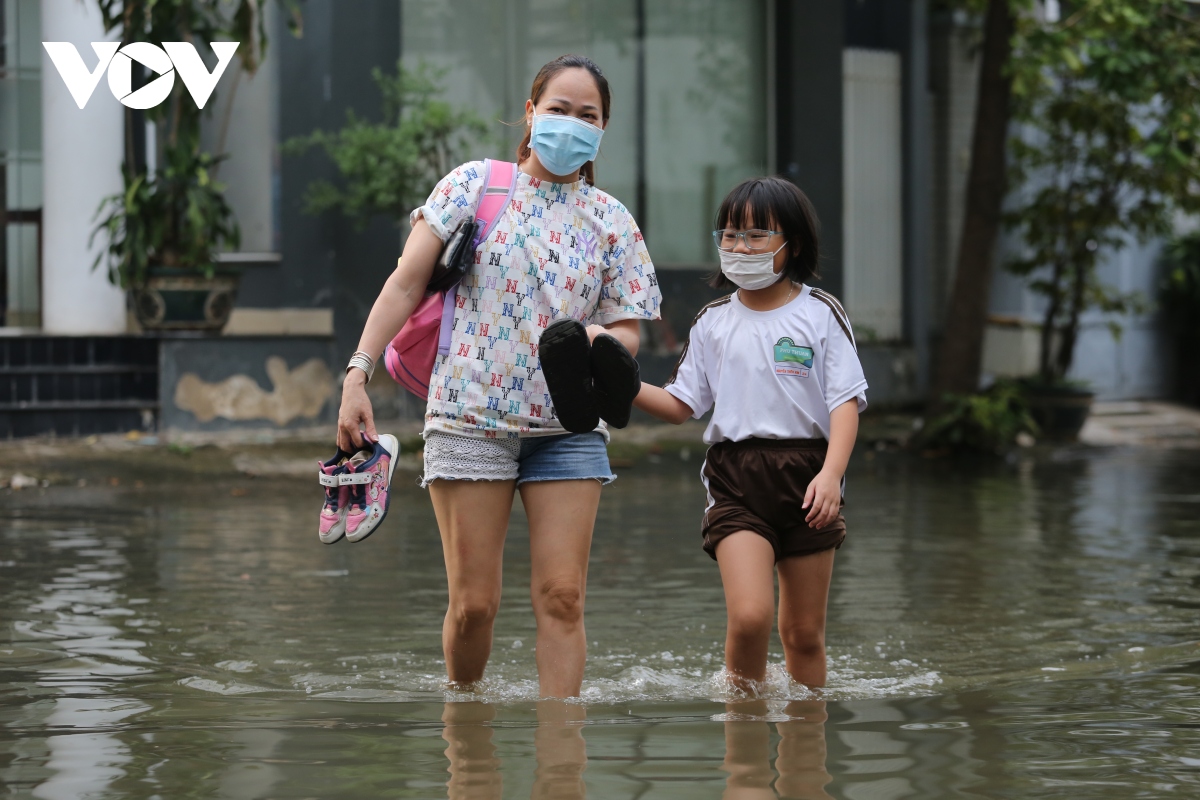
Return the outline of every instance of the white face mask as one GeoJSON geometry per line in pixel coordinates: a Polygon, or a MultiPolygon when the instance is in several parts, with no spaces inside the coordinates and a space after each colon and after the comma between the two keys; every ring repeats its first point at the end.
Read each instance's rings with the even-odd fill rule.
{"type": "Polygon", "coordinates": [[[741,288],[749,290],[754,290],[766,288],[778,282],[783,276],[783,272],[774,273],[774,256],[786,246],[786,242],[774,252],[752,253],[719,250],[721,271],[728,279],[741,288]]]}

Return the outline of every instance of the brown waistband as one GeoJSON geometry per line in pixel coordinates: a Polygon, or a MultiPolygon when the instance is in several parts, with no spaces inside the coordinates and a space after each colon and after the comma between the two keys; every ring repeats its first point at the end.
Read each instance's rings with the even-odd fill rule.
{"type": "Polygon", "coordinates": [[[823,438],[803,439],[780,439],[750,438],[745,440],[733,441],[725,440],[712,445],[713,448],[734,449],[751,448],[755,449],[826,450],[828,445],[827,440],[823,438]]]}

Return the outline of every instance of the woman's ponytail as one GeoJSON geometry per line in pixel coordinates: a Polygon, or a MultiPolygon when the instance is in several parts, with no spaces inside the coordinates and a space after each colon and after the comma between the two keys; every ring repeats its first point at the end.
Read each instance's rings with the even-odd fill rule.
{"type": "MultiPolygon", "coordinates": [[[[563,55],[544,65],[538,72],[533,81],[529,98],[536,104],[540,99],[548,82],[561,71],[574,68],[581,68],[587,70],[595,81],[602,100],[602,119],[606,124],[610,116],[611,94],[608,81],[598,66],[588,57],[577,55],[563,55]]],[[[517,164],[523,163],[531,156],[530,142],[531,136],[530,120],[526,120],[526,131],[516,150],[517,164]]],[[[594,161],[589,161],[580,168],[580,176],[590,185],[595,185],[595,170],[594,161]]]]}

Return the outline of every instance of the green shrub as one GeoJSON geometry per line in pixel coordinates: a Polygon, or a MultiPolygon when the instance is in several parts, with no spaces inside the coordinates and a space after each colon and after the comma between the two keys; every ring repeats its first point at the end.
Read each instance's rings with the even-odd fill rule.
{"type": "Polygon", "coordinates": [[[362,229],[376,213],[389,216],[399,224],[407,220],[409,211],[423,203],[432,187],[455,167],[489,149],[491,139],[487,123],[471,110],[459,109],[442,100],[444,72],[423,63],[411,71],[398,62],[396,75],[387,75],[377,68],[371,74],[383,97],[383,122],[369,122],[348,109],[346,126],[335,132],[318,131],[286,141],[282,151],[288,155],[299,155],[314,147],[322,148],[337,166],[341,186],[320,179],[309,185],[304,196],[304,212],[316,215],[333,208],[354,220],[356,228],[362,229]]]}
{"type": "Polygon", "coordinates": [[[214,180],[212,174],[219,158],[185,145],[165,148],[165,162],[153,177],[124,170],[125,191],[105,198],[96,213],[98,222],[88,242],[101,235],[107,242],[93,263],[93,270],[106,262],[110,281],[124,290],[144,285],[150,268],[159,266],[188,269],[211,278],[215,271],[214,255],[224,244],[236,249],[240,242],[240,232],[232,210],[224,196],[224,185],[214,180]]]}
{"type": "Polygon", "coordinates": [[[1036,435],[1039,429],[1030,414],[1021,385],[1013,381],[999,381],[986,391],[972,394],[947,394],[943,398],[940,412],[927,422],[915,439],[914,444],[919,450],[944,450],[994,453],[1014,445],[1021,433],[1036,435]]]}

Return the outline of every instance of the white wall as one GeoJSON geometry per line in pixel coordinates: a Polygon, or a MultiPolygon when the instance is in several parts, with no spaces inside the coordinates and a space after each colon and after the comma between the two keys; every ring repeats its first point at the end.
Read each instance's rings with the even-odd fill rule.
{"type": "Polygon", "coordinates": [[[843,57],[844,173],[844,282],[842,298],[860,339],[895,340],[902,337],[902,267],[903,263],[901,61],[900,53],[847,48],[843,57]]]}
{"type": "MultiPolygon", "coordinates": [[[[1087,382],[1101,400],[1116,400],[1163,397],[1170,391],[1171,369],[1171,349],[1153,308],[1156,299],[1160,245],[1156,242],[1144,245],[1134,244],[1103,259],[1098,269],[1100,280],[1125,292],[1140,292],[1151,308],[1148,313],[1134,316],[1121,316],[1092,311],[1084,315],[1069,378],[1087,382]],[[1115,339],[1107,324],[1114,320],[1122,326],[1122,335],[1115,339]]],[[[992,288],[991,313],[1026,323],[1019,331],[1010,326],[989,325],[986,335],[983,368],[986,376],[1025,375],[1037,372],[1038,334],[1044,300],[1027,289],[1023,280],[1005,271],[1002,266],[1007,254],[1015,244],[1010,237],[1000,247],[999,262],[992,288]]]]}
{"type": "MultiPolygon", "coordinates": [[[[278,252],[280,243],[275,240],[277,225],[277,193],[279,189],[279,54],[283,36],[291,36],[279,22],[275,3],[265,4],[269,42],[265,56],[254,76],[249,76],[242,71],[240,58],[235,58],[219,81],[215,93],[206,108],[213,114],[202,117],[201,147],[217,154],[221,128],[232,96],[233,101],[223,151],[229,157],[218,166],[217,180],[226,186],[225,197],[233,210],[241,232],[240,252],[278,252]]],[[[241,42],[240,48],[249,48],[251,42],[241,42]]],[[[212,57],[207,54],[210,69],[213,63],[212,57]]]]}
{"type": "MultiPolygon", "coordinates": [[[[102,80],[84,109],[79,109],[44,49],[42,55],[43,192],[44,202],[42,324],[46,334],[114,334],[126,332],[125,294],[109,284],[103,265],[93,272],[91,263],[104,244],[98,236],[94,247],[87,246],[95,213],[103,197],[122,191],[121,167],[124,109],[108,90],[106,80],[102,80]]],[[[72,0],[41,0],[42,40],[73,42],[89,68],[97,61],[89,42],[110,39],[104,32],[97,6],[72,0]]]]}

